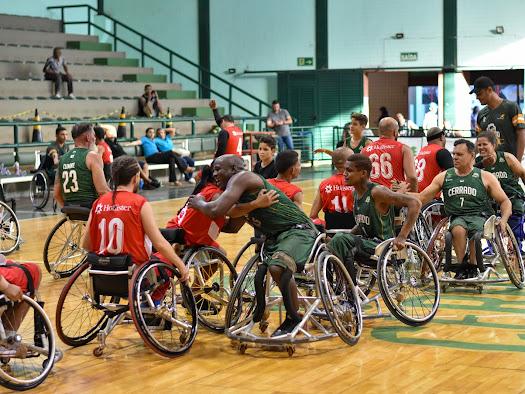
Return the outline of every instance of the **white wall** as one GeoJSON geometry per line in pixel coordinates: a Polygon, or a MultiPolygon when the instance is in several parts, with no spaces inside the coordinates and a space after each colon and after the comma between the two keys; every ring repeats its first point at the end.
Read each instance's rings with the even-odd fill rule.
{"type": "Polygon", "coordinates": [[[375,68],[404,67],[441,67],[443,62],[443,5],[442,0],[421,1],[407,0],[329,0],[328,8],[329,68],[375,68]],[[400,52],[418,52],[418,61],[400,62],[400,52]],[[404,38],[396,40],[391,38],[396,33],[404,33],[404,38]]]}
{"type": "Polygon", "coordinates": [[[525,24],[523,20],[523,10],[525,3],[521,0],[506,0],[502,2],[496,2],[485,0],[458,0],[458,63],[460,67],[483,69],[502,68],[523,68],[525,64],[525,24]],[[497,25],[504,26],[504,34],[499,35],[491,32],[497,25]]]}
{"type": "MultiPolygon", "coordinates": [[[[276,74],[242,74],[246,70],[254,71],[269,70],[297,70],[297,57],[315,57],[315,0],[225,0],[217,1],[210,1],[211,63],[212,71],[238,86],[251,92],[262,100],[268,102],[277,97],[277,81],[276,74]],[[238,70],[236,75],[225,74],[230,67],[238,70]]],[[[227,94],[223,84],[213,84],[213,87],[227,94]]],[[[254,112],[259,110],[251,101],[246,103],[254,112]]],[[[316,67],[299,67],[306,70],[316,67]]]]}

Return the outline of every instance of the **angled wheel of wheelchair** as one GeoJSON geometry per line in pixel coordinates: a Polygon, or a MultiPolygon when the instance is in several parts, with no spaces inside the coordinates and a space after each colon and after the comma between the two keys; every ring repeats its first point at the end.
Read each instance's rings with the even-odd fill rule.
{"type": "Polygon", "coordinates": [[[171,358],[181,355],[190,349],[196,337],[198,321],[195,303],[191,290],[188,286],[181,283],[178,278],[179,273],[174,266],[158,261],[150,261],[135,270],[129,285],[129,301],[131,316],[140,335],[147,346],[160,355],[171,358]]]}
{"type": "Polygon", "coordinates": [[[421,210],[421,214],[425,219],[430,227],[431,231],[433,231],[437,225],[445,216],[444,205],[443,201],[439,200],[433,200],[423,206],[421,210]]]}
{"type": "Polygon", "coordinates": [[[6,330],[12,331],[14,316],[12,312],[7,312],[4,308],[13,303],[0,294],[1,325],[3,328],[0,335],[0,384],[12,390],[22,391],[34,388],[44,381],[53,367],[55,360],[56,343],[51,322],[39,303],[28,296],[24,295],[21,302],[25,304],[28,310],[27,314],[15,334],[6,335],[6,330]]]}
{"type": "Polygon", "coordinates": [[[58,300],[56,312],[56,325],[57,333],[62,341],[70,346],[81,346],[87,344],[95,338],[100,330],[104,328],[108,320],[108,317],[96,301],[93,292],[91,279],[88,271],[90,264],[86,262],[80,266],[76,272],[71,276],[62,290],[58,300]]]}
{"type": "Polygon", "coordinates": [[[45,207],[49,199],[51,187],[49,178],[47,174],[43,171],[37,171],[33,176],[30,185],[30,196],[31,202],[33,207],[37,209],[41,209],[45,207]]]}
{"type": "MultiPolygon", "coordinates": [[[[227,330],[235,326],[242,326],[247,324],[253,319],[257,304],[257,300],[255,288],[255,278],[260,262],[260,256],[255,255],[248,261],[239,275],[233,289],[226,311],[225,326],[227,330]]],[[[266,284],[266,276],[264,276],[263,284],[264,288],[266,284]]]]}
{"type": "Polygon", "coordinates": [[[495,236],[496,246],[499,250],[499,255],[508,274],[509,278],[513,285],[519,289],[523,289],[525,286],[525,272],[523,260],[520,251],[520,249],[510,226],[507,223],[507,228],[504,235],[498,225],[495,236]]]}
{"type": "Polygon", "coordinates": [[[258,253],[259,248],[263,241],[261,238],[252,237],[240,250],[234,259],[232,263],[233,267],[235,268],[239,267],[241,270],[245,266],[252,257],[258,253]]]}
{"type": "Polygon", "coordinates": [[[329,319],[332,325],[339,336],[344,342],[350,345],[356,344],[362,332],[362,316],[359,298],[355,287],[350,276],[341,261],[329,252],[323,252],[317,259],[315,267],[316,269],[316,281],[320,295],[329,319]]]}
{"type": "Polygon", "coordinates": [[[448,228],[449,220],[446,216],[435,227],[426,250],[427,255],[428,255],[437,271],[439,271],[443,268],[443,264],[445,255],[445,245],[446,241],[445,238],[448,228]]]}
{"type": "Polygon", "coordinates": [[[70,220],[65,216],[53,228],[47,238],[44,246],[43,257],[43,261],[47,271],[58,278],[63,278],[71,276],[77,270],[84,260],[86,253],[80,246],[82,235],[85,228],[85,222],[76,220],[70,220]]]}
{"type": "Polygon", "coordinates": [[[199,247],[189,251],[184,260],[190,271],[190,278],[191,287],[195,300],[199,322],[212,331],[220,333],[224,332],[225,316],[228,303],[237,277],[237,273],[234,267],[223,253],[217,249],[212,247],[199,247]]]}
{"type": "Polygon", "coordinates": [[[379,258],[378,267],[378,279],[380,293],[387,307],[396,318],[405,324],[413,326],[418,326],[426,324],[433,318],[437,311],[440,299],[440,290],[437,272],[432,262],[426,253],[417,245],[408,241],[404,249],[400,251],[393,251],[391,241],[385,246],[379,258]]]}
{"type": "Polygon", "coordinates": [[[9,254],[18,248],[21,242],[20,229],[20,225],[17,217],[14,211],[7,204],[0,201],[0,253],[5,254],[9,254]]]}

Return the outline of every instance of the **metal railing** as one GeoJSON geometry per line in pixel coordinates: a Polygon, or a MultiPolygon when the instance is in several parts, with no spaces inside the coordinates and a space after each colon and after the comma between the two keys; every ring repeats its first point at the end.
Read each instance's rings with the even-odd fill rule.
{"type": "Polygon", "coordinates": [[[243,89],[236,86],[225,79],[165,46],[151,39],[134,29],[128,26],[108,15],[100,12],[92,6],[85,4],[73,5],[55,6],[47,7],[48,10],[60,10],[60,18],[65,31],[65,26],[78,25],[87,25],[87,31],[89,36],[93,31],[106,34],[112,38],[113,42],[113,50],[117,50],[117,44],[121,43],[134,50],[140,53],[141,66],[144,67],[146,58],[150,59],[154,62],[168,69],[170,83],[174,82],[174,74],[177,74],[194,83],[203,89],[212,93],[218,97],[227,101],[228,105],[228,113],[232,113],[233,108],[239,109],[252,116],[263,117],[263,109],[272,108],[269,104],[243,89]],[[85,20],[66,21],[65,9],[80,9],[85,8],[87,12],[85,20]],[[209,76],[211,82],[219,82],[225,85],[229,91],[227,96],[205,84],[201,81],[203,75],[209,76]],[[198,72],[198,80],[184,72],[175,68],[173,64],[174,59],[178,59],[198,72]],[[259,107],[257,112],[247,108],[234,99],[234,93],[241,94],[244,99],[249,99],[259,107]],[[152,44],[168,56],[168,62],[162,60],[148,52],[145,48],[146,43],[152,44]],[[109,31],[103,27],[96,24],[93,20],[93,13],[97,17],[102,17],[111,22],[113,31],[109,31]],[[134,34],[138,39],[140,44],[136,45],[131,43],[119,36],[121,29],[134,34]]]}

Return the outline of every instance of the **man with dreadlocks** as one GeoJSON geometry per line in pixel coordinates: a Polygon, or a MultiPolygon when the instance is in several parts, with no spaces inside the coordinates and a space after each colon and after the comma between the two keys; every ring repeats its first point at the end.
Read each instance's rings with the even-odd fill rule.
{"type": "Polygon", "coordinates": [[[152,250],[152,245],[172,264],[179,270],[183,283],[189,279],[189,271],[185,265],[162,235],[155,221],[152,207],[143,196],[137,194],[140,180],[140,168],[135,158],[128,156],[121,156],[114,161],[112,167],[113,190],[98,198],[93,204],[82,243],[83,249],[102,255],[113,255],[126,254],[130,255],[134,264],[140,265],[149,261],[152,250]]]}
{"type": "MultiPolygon", "coordinates": [[[[258,276],[265,275],[267,268],[281,290],[287,313],[287,317],[273,335],[278,336],[291,332],[301,320],[298,311],[299,304],[296,285],[293,278],[293,273],[302,271],[311,251],[318,233],[313,223],[286,195],[269,183],[262,177],[249,171],[245,171],[242,159],[235,155],[223,155],[215,160],[213,175],[218,186],[224,191],[218,199],[208,202],[201,196],[191,196],[188,202],[188,206],[195,209],[212,218],[220,217],[226,215],[231,208],[238,203],[248,203],[256,200],[262,189],[273,190],[278,194],[278,202],[267,208],[253,210],[247,215],[247,219],[251,225],[266,236],[265,251],[270,256],[264,262],[258,276]]],[[[259,296],[263,290],[258,288],[256,291],[259,296]]]]}

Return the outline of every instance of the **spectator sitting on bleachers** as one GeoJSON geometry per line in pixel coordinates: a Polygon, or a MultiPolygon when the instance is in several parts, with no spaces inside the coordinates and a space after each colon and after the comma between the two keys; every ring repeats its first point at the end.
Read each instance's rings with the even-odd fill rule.
{"type": "MultiPolygon", "coordinates": [[[[174,148],[173,144],[172,137],[175,133],[175,129],[171,128],[167,129],[157,128],[156,132],[156,136],[154,141],[158,149],[162,152],[171,151],[182,158],[188,167],[194,167],[195,161],[189,156],[189,152],[187,151],[187,155],[181,155],[178,150],[174,148]],[[168,136],[166,132],[168,129],[170,133],[168,136]]],[[[195,184],[196,182],[193,176],[193,172],[187,172],[183,174],[187,182],[195,184]]]]}
{"type": "Polygon", "coordinates": [[[139,140],[129,143],[128,146],[136,146],[141,145],[146,162],[150,164],[168,164],[169,168],[169,180],[170,184],[178,186],[182,184],[177,179],[175,167],[176,165],[182,173],[191,173],[194,169],[188,166],[185,161],[180,158],[172,151],[160,152],[154,141],[155,130],[151,127],[146,129],[146,135],[139,140]]]}
{"type": "Polygon", "coordinates": [[[66,128],[60,125],[56,128],[56,136],[55,141],[50,143],[46,150],[46,155],[43,163],[41,163],[41,168],[45,170],[51,181],[54,182],[55,176],[55,172],[58,167],[59,160],[63,155],[69,151],[69,147],[66,144],[66,142],[68,135],[66,128]]]}
{"type": "Polygon", "coordinates": [[[163,113],[163,109],[157,95],[156,91],[154,91],[151,85],[147,84],[144,88],[144,93],[139,99],[139,107],[138,116],[147,117],[158,116],[163,113]]]}
{"type": "Polygon", "coordinates": [[[97,150],[102,159],[105,178],[107,182],[111,176],[111,165],[113,161],[113,156],[112,151],[108,144],[104,141],[105,133],[103,128],[99,126],[95,126],[94,129],[96,138],[96,142],[97,150]]]}
{"type": "Polygon", "coordinates": [[[62,55],[61,48],[57,47],[53,49],[53,56],[47,59],[43,69],[45,75],[45,79],[48,80],[54,81],[55,87],[54,98],[61,98],[61,89],[63,81],[67,82],[68,92],[68,98],[75,98],[73,94],[73,78],[69,71],[68,67],[62,55]]]}
{"type": "MultiPolygon", "coordinates": [[[[118,143],[117,138],[117,133],[116,128],[112,125],[108,124],[99,125],[105,130],[105,141],[108,145],[112,151],[113,159],[127,154],[122,146],[118,143]]],[[[161,186],[160,182],[156,179],[150,175],[147,163],[142,160],[138,160],[140,168],[140,176],[144,183],[143,189],[149,190],[157,188],[161,186]]]]}

